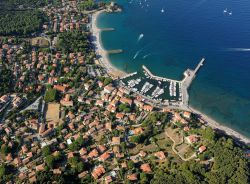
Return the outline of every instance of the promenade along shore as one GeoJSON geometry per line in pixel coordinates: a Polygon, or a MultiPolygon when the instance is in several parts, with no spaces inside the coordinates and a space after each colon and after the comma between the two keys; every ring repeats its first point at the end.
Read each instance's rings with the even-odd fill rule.
{"type": "MultiPolygon", "coordinates": [[[[176,107],[166,106],[167,108],[172,109],[189,110],[189,111],[199,115],[201,120],[209,126],[216,130],[220,130],[224,133],[230,136],[236,140],[244,143],[248,145],[250,145],[250,139],[236,131],[232,129],[221,124],[205,114],[194,108],[189,106],[188,104],[188,100],[189,98],[187,90],[191,84],[191,82],[195,76],[196,70],[194,70],[194,76],[191,76],[187,78],[188,79],[182,81],[182,85],[184,86],[185,90],[182,91],[183,94],[182,105],[180,108],[176,107]]],[[[101,41],[100,34],[102,31],[106,31],[113,30],[112,28],[107,28],[103,29],[103,30],[97,27],[97,19],[100,14],[106,11],[104,10],[99,10],[92,14],[91,29],[94,39],[93,38],[93,43],[95,47],[96,53],[98,56],[98,61],[100,65],[104,68],[111,77],[115,79],[124,77],[124,76],[128,75],[127,73],[120,70],[114,67],[111,63],[108,57],[108,51],[104,49],[102,44],[101,41]]],[[[200,62],[201,64],[204,62],[200,62]]],[[[162,103],[161,106],[163,105],[162,103]]]]}
{"type": "MultiPolygon", "coordinates": [[[[99,57],[98,60],[101,66],[103,66],[106,70],[109,75],[114,78],[122,77],[122,76],[126,75],[126,73],[116,68],[111,64],[109,59],[108,56],[108,51],[106,51],[103,47],[100,36],[102,29],[98,28],[97,25],[97,21],[98,17],[100,14],[105,12],[105,10],[99,10],[101,11],[96,11],[96,12],[92,14],[91,29],[93,36],[94,37],[92,41],[95,46],[96,53],[98,56],[99,57]]],[[[104,29],[107,30],[109,29],[104,29]]],[[[112,30],[111,28],[110,30],[112,30]]]]}

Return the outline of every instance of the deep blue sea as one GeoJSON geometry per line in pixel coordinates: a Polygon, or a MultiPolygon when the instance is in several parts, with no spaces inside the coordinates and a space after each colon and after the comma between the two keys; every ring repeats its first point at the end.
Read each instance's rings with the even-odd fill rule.
{"type": "Polygon", "coordinates": [[[119,0],[117,1],[123,8],[123,13],[101,14],[98,20],[98,26],[101,28],[114,28],[116,31],[104,32],[101,33],[101,38],[105,49],[123,49],[123,53],[109,56],[113,65],[121,69],[130,72],[141,70],[141,66],[144,64],[154,73],[160,76],[164,76],[175,79],[182,79],[184,71],[188,68],[194,68],[198,63],[202,57],[207,58],[205,64],[202,68],[193,82],[189,91],[190,97],[190,105],[205,113],[219,122],[232,128],[249,137],[250,137],[250,0],[141,0],[119,0]]]}

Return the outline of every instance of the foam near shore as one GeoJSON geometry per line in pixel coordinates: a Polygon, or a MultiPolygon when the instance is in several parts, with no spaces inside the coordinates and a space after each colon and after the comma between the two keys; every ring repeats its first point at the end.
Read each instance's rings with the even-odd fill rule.
{"type": "Polygon", "coordinates": [[[124,76],[126,73],[114,67],[111,63],[108,57],[108,53],[103,47],[101,41],[100,34],[102,30],[101,29],[97,27],[97,19],[100,14],[104,12],[105,12],[105,10],[101,10],[92,14],[92,20],[91,25],[92,33],[95,38],[95,40],[93,40],[93,44],[94,44],[96,48],[96,54],[100,56],[99,63],[100,61],[100,65],[101,65],[105,68],[107,72],[110,76],[115,78],[124,76]]]}

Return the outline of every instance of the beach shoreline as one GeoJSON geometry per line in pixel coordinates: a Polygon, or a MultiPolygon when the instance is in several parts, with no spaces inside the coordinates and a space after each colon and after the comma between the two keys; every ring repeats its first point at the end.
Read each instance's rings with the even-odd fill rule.
{"type": "Polygon", "coordinates": [[[106,69],[107,73],[113,78],[120,78],[126,75],[127,75],[127,73],[123,71],[118,69],[111,64],[111,62],[108,57],[108,53],[103,47],[101,40],[100,35],[102,31],[101,29],[97,27],[97,20],[100,14],[106,11],[104,10],[98,10],[92,14],[91,26],[91,30],[92,34],[95,38],[96,39],[91,42],[95,45],[95,51],[96,53],[99,57],[99,63],[102,67],[106,69]]]}
{"type": "MultiPolygon", "coordinates": [[[[112,65],[108,57],[108,53],[107,52],[103,47],[101,41],[100,34],[102,30],[101,29],[97,27],[97,19],[100,14],[106,11],[104,10],[98,10],[92,14],[91,29],[93,35],[96,39],[93,42],[96,48],[96,52],[100,57],[99,62],[102,67],[106,69],[107,73],[113,78],[115,79],[120,78],[126,75],[127,75],[127,73],[118,69],[112,65]]],[[[208,126],[216,130],[218,130],[222,132],[222,134],[225,134],[231,137],[239,143],[243,143],[247,145],[250,145],[250,139],[238,132],[229,127],[226,126],[220,123],[207,115],[196,109],[194,107],[188,106],[188,109],[192,112],[196,114],[200,115],[200,119],[204,121],[208,126]]]]}
{"type": "Polygon", "coordinates": [[[222,132],[222,133],[227,135],[231,137],[235,140],[240,143],[243,143],[247,145],[250,145],[250,139],[233,129],[222,124],[205,114],[198,110],[193,107],[190,107],[189,105],[189,109],[194,113],[200,115],[200,119],[204,121],[208,126],[214,129],[222,132]]]}

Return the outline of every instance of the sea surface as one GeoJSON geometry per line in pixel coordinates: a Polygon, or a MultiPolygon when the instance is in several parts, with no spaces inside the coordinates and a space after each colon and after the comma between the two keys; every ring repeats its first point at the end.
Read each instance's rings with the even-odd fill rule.
{"type": "Polygon", "coordinates": [[[188,68],[193,68],[198,64],[202,57],[206,58],[205,64],[201,69],[193,82],[189,91],[190,97],[190,105],[206,114],[222,124],[232,128],[250,138],[250,0],[145,0],[119,0],[117,1],[123,8],[123,12],[110,14],[104,13],[99,16],[97,24],[101,28],[114,28],[115,31],[101,32],[101,38],[104,48],[108,50],[115,49],[122,49],[124,52],[120,54],[114,54],[109,56],[113,65],[118,68],[128,72],[141,71],[141,66],[146,65],[154,74],[180,80],[183,78],[183,72],[188,68]]]}

